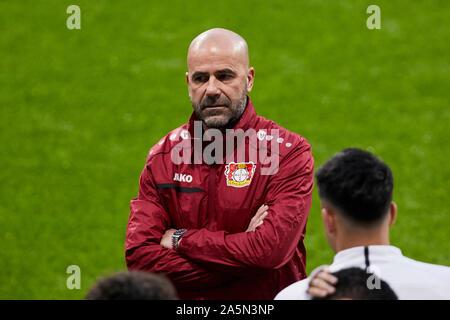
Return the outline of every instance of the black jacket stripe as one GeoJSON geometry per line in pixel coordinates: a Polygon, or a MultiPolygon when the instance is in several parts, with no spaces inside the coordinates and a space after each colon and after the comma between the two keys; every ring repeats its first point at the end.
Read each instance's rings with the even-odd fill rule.
{"type": "Polygon", "coordinates": [[[158,184],[156,185],[157,189],[173,189],[177,192],[186,193],[190,193],[205,192],[205,191],[199,188],[195,188],[175,186],[174,184],[158,184]]]}

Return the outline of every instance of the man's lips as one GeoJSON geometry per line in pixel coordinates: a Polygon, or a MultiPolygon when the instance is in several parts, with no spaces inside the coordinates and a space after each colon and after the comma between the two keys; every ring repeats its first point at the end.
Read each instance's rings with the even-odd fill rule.
{"type": "Polygon", "coordinates": [[[208,109],[223,108],[227,108],[227,106],[225,105],[215,105],[211,106],[206,106],[202,109],[208,109]]]}

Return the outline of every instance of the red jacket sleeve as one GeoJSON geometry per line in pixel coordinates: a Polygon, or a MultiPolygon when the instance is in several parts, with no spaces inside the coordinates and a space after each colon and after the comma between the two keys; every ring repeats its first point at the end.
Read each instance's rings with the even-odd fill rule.
{"type": "Polygon", "coordinates": [[[188,288],[195,282],[195,288],[200,289],[215,286],[224,281],[225,276],[204,269],[197,264],[188,260],[177,252],[173,250],[166,249],[159,244],[164,232],[171,226],[170,217],[161,203],[153,180],[150,171],[146,166],[141,174],[140,181],[139,194],[137,198],[131,200],[130,207],[130,215],[126,234],[125,253],[127,266],[129,270],[140,270],[166,274],[173,281],[177,289],[188,288]]]}
{"type": "Polygon", "coordinates": [[[275,269],[281,267],[291,259],[300,240],[304,234],[308,214],[311,206],[313,183],[313,172],[314,164],[309,143],[305,142],[292,150],[281,162],[278,172],[271,177],[268,183],[265,204],[269,205],[269,213],[264,220],[264,223],[253,232],[244,232],[233,234],[229,234],[224,231],[209,231],[205,229],[190,230],[185,233],[180,244],[180,250],[183,254],[192,259],[231,267],[275,269]]]}

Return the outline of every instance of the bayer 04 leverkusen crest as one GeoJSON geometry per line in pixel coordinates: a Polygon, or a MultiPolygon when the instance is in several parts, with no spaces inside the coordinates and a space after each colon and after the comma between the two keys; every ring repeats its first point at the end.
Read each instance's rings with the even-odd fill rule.
{"type": "Polygon", "coordinates": [[[227,186],[240,187],[244,187],[250,184],[254,174],[256,166],[253,162],[249,162],[237,163],[232,162],[227,164],[225,170],[225,175],[227,179],[227,186]]]}

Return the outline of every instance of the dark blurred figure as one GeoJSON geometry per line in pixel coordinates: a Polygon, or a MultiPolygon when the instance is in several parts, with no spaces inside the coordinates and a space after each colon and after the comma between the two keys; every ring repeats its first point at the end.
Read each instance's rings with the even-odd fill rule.
{"type": "Polygon", "coordinates": [[[372,274],[368,273],[362,269],[358,268],[348,268],[332,273],[338,280],[334,286],[335,288],[335,292],[322,298],[315,297],[311,300],[398,300],[398,297],[388,284],[379,278],[379,288],[368,289],[367,280],[372,274]]]}
{"type": "Polygon", "coordinates": [[[86,300],[178,300],[178,296],[174,287],[168,278],[161,274],[149,273],[137,271],[127,272],[121,271],[104,278],[97,282],[90,290],[86,296],[86,300]]]}

